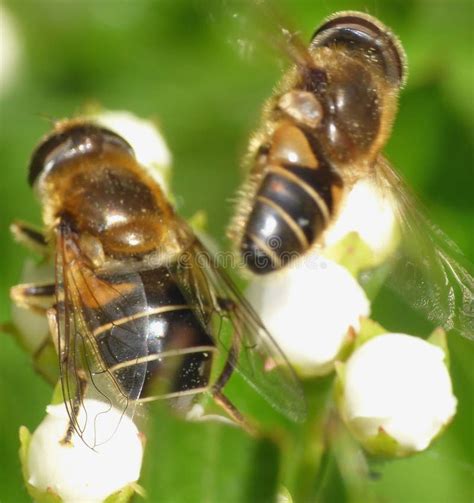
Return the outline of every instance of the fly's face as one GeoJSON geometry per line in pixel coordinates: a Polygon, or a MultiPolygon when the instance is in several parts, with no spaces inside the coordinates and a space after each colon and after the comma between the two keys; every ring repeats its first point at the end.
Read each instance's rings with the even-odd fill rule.
{"type": "Polygon", "coordinates": [[[378,20],[362,13],[348,12],[333,15],[316,30],[305,55],[283,82],[283,92],[279,92],[275,116],[281,111],[281,118],[286,118],[298,126],[309,131],[320,144],[323,153],[332,164],[340,168],[346,163],[360,168],[363,160],[372,160],[386,141],[395,113],[398,92],[405,79],[405,57],[403,49],[393,34],[378,20]]]}

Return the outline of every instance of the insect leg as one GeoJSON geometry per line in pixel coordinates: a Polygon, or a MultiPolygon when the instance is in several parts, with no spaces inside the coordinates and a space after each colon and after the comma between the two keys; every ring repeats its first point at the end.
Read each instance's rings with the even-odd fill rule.
{"type": "Polygon", "coordinates": [[[17,285],[11,288],[10,293],[11,299],[19,306],[30,310],[39,314],[46,314],[47,310],[55,303],[55,287],[54,283],[46,282],[48,283],[29,283],[17,285]]]}
{"type": "MultiPolygon", "coordinates": [[[[17,306],[24,308],[37,315],[46,316],[47,312],[55,302],[55,285],[52,283],[32,283],[30,284],[22,284],[12,287],[10,293],[11,298],[17,306]]],[[[28,333],[28,340],[32,341],[36,339],[37,343],[35,342],[31,348],[31,343],[27,343],[27,350],[31,355],[34,367],[37,372],[50,383],[56,382],[57,378],[56,372],[53,369],[52,362],[56,360],[53,342],[49,334],[44,334],[36,331],[35,335],[28,333]]],[[[7,332],[22,342],[24,337],[23,335],[19,335],[22,331],[13,323],[8,323],[3,328],[7,332]]],[[[34,319],[30,322],[34,324],[34,319]]],[[[56,364],[53,368],[58,368],[56,364]]]]}
{"type": "Polygon", "coordinates": [[[88,380],[86,374],[81,368],[76,371],[77,385],[76,393],[74,397],[72,409],[70,411],[68,428],[64,437],[60,442],[64,445],[70,444],[74,431],[77,431],[78,425],[78,420],[77,422],[80,407],[83,402],[87,389],[88,384],[88,380]]]}
{"type": "Polygon", "coordinates": [[[228,415],[233,420],[242,427],[246,431],[253,436],[257,436],[257,431],[255,427],[251,424],[236,407],[221,391],[217,390],[211,387],[211,393],[214,399],[219,406],[221,406],[228,415]]]}
{"type": "MultiPolygon", "coordinates": [[[[236,324],[236,329],[233,334],[232,341],[232,345],[228,353],[227,359],[223,368],[217,380],[211,388],[211,393],[214,399],[236,423],[243,427],[246,431],[252,435],[256,435],[257,431],[242,414],[237,408],[222,392],[223,389],[230,378],[237,363],[240,350],[240,338],[236,324]]],[[[219,305],[223,310],[230,311],[234,309],[234,302],[226,299],[218,299],[219,305]]]]}
{"type": "Polygon", "coordinates": [[[232,346],[229,351],[227,357],[226,362],[218,378],[213,386],[213,390],[220,392],[225,386],[228,381],[232,375],[234,367],[237,363],[240,346],[240,341],[234,336],[232,340],[232,346]]]}
{"type": "Polygon", "coordinates": [[[48,252],[48,243],[46,237],[43,232],[42,232],[32,225],[21,221],[15,221],[10,226],[10,230],[15,240],[33,251],[38,252],[42,255],[46,255],[48,252]]]}
{"type": "Polygon", "coordinates": [[[55,307],[50,307],[46,312],[49,327],[51,336],[57,353],[59,351],[59,330],[57,318],[57,312],[55,307]]]}
{"type": "MultiPolygon", "coordinates": [[[[88,380],[86,372],[82,369],[77,369],[75,373],[76,383],[76,387],[74,399],[72,401],[72,407],[68,407],[69,423],[64,437],[61,441],[61,444],[65,445],[70,444],[74,431],[78,431],[78,421],[77,421],[80,408],[86,393],[88,385],[88,380]]],[[[59,329],[58,325],[57,312],[55,307],[52,307],[46,311],[51,334],[57,352],[59,352],[59,329]]],[[[63,358],[62,354],[59,358],[63,358]]]]}
{"type": "Polygon", "coordinates": [[[53,385],[55,385],[57,381],[57,358],[54,344],[51,338],[48,334],[41,342],[32,355],[34,370],[48,382],[53,385]],[[53,363],[55,364],[53,368],[53,363]]]}

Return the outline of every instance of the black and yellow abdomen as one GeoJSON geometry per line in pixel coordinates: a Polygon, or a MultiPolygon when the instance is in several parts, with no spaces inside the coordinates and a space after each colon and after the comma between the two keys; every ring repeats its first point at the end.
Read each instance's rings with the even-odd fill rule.
{"type": "Polygon", "coordinates": [[[246,163],[249,173],[238,202],[236,214],[228,234],[238,245],[246,266],[255,274],[266,274],[283,267],[305,253],[318,241],[324,246],[323,231],[334,222],[343,197],[358,180],[371,175],[379,155],[388,137],[396,109],[398,93],[405,80],[405,59],[403,50],[395,37],[382,23],[368,15],[349,11],[335,14],[317,29],[307,48],[300,43],[290,44],[288,52],[295,64],[285,75],[263,110],[261,126],[250,142],[246,163]]]}
{"type": "Polygon", "coordinates": [[[136,273],[140,280],[138,285],[131,286],[127,279],[117,276],[113,284],[109,283],[110,290],[118,293],[103,307],[107,314],[104,318],[104,323],[100,323],[101,312],[96,312],[94,327],[90,327],[103,366],[113,377],[125,398],[132,400],[149,401],[160,398],[165,398],[197,393],[208,388],[213,354],[215,347],[204,321],[198,318],[167,267],[161,267],[136,273]],[[112,312],[117,312],[116,319],[109,321],[112,312]],[[147,306],[143,306],[143,298],[147,306]]]}
{"type": "Polygon", "coordinates": [[[328,224],[333,214],[342,186],[342,181],[339,175],[325,160],[317,143],[302,128],[283,122],[275,131],[270,142],[271,146],[265,154],[265,174],[256,192],[254,204],[244,228],[241,244],[241,252],[246,265],[256,274],[263,274],[279,269],[307,251],[319,237],[328,224]]]}

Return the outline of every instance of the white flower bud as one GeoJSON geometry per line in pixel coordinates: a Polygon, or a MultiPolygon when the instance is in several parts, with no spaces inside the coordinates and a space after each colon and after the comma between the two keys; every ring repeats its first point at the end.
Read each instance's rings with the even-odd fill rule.
{"type": "Polygon", "coordinates": [[[340,374],[342,378],[342,390],[339,399],[341,414],[351,431],[367,449],[375,453],[401,456],[426,449],[432,441],[450,421],[455,414],[457,401],[453,394],[450,376],[444,360],[446,355],[441,348],[419,338],[403,334],[390,333],[377,336],[365,343],[352,354],[340,374]],[[394,440],[391,448],[387,451],[387,439],[394,440]],[[382,436],[383,445],[377,442],[377,436],[382,436]]]}
{"type": "Polygon", "coordinates": [[[124,138],[133,148],[138,161],[149,173],[157,182],[165,193],[169,193],[169,188],[168,184],[172,160],[170,152],[163,137],[160,132],[156,124],[150,120],[142,119],[127,111],[109,111],[105,110],[91,116],[99,124],[115,132],[124,138]]]}
{"type": "MultiPolygon", "coordinates": [[[[138,480],[143,456],[143,448],[139,433],[133,421],[116,409],[97,415],[104,411],[104,404],[97,401],[88,399],[86,405],[89,419],[85,422],[84,441],[74,433],[70,444],[60,443],[64,438],[68,425],[68,417],[64,404],[47,406],[47,416],[32,435],[27,458],[28,483],[39,491],[49,490],[56,494],[66,503],[99,503],[113,493],[138,480]],[[100,438],[111,437],[93,449],[86,444],[94,445],[95,434],[100,438]]],[[[84,422],[84,417],[79,414],[79,422],[84,422]]]]}
{"type": "Polygon", "coordinates": [[[360,318],[368,316],[370,309],[370,304],[363,290],[354,278],[345,268],[334,262],[320,256],[315,252],[278,273],[274,273],[262,278],[254,278],[247,292],[248,298],[262,319],[267,328],[300,375],[324,375],[333,369],[334,362],[352,329],[357,333],[360,325],[360,318]]]}
{"type": "Polygon", "coordinates": [[[335,244],[351,232],[357,232],[362,240],[366,243],[374,255],[374,264],[382,262],[395,249],[397,242],[397,226],[394,211],[389,198],[383,198],[373,185],[365,181],[359,181],[354,186],[345,199],[339,214],[334,224],[330,226],[324,235],[324,244],[326,248],[335,244]]]}

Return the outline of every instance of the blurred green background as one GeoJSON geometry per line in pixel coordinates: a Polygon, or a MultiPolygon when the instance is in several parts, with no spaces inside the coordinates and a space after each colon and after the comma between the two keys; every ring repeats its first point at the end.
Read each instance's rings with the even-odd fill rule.
{"type": "MultiPolygon", "coordinates": [[[[39,208],[25,180],[29,154],[50,125],[41,117],[61,118],[73,115],[89,102],[98,102],[108,109],[126,109],[144,117],[158,118],[174,158],[173,185],[179,211],[186,217],[201,209],[207,211],[210,233],[226,247],[225,228],[231,214],[231,200],[241,179],[239,164],[250,131],[256,126],[262,102],[269,95],[284,66],[279,56],[254,45],[257,38],[247,31],[234,4],[221,0],[91,0],[71,1],[12,0],[2,2],[14,22],[20,45],[19,61],[13,83],[0,94],[0,323],[9,319],[8,288],[18,280],[26,252],[9,238],[8,225],[16,217],[39,224],[39,208]]],[[[363,1],[289,0],[280,3],[282,11],[307,39],[323,17],[339,9],[359,9],[378,16],[398,34],[409,56],[409,82],[400,99],[400,111],[386,153],[426,204],[429,216],[454,239],[472,262],[474,255],[473,200],[474,54],[474,8],[471,0],[369,0],[363,1]]],[[[356,496],[346,489],[339,471],[329,471],[326,494],[319,501],[368,501],[361,494],[382,502],[466,502],[474,500],[473,344],[454,336],[449,338],[455,391],[459,401],[459,413],[446,434],[427,452],[406,460],[376,464],[377,476],[362,480],[356,496]]],[[[22,423],[33,429],[42,418],[51,393],[49,387],[32,371],[30,360],[9,336],[0,335],[0,459],[0,503],[30,501],[22,485],[17,450],[17,430],[22,423]]],[[[271,493],[246,491],[240,499],[229,496],[228,501],[271,501],[271,493]]],[[[383,321],[397,320],[405,310],[398,305],[388,310],[380,305],[383,321]]],[[[265,464],[274,451],[264,447],[248,458],[265,464]]],[[[218,474],[219,463],[225,466],[223,458],[204,456],[209,470],[218,474]]],[[[407,328],[423,326],[416,316],[403,315],[407,328]]],[[[194,501],[177,493],[163,497],[162,501],[194,501]]],[[[264,481],[251,478],[252,466],[240,470],[257,486],[264,481]]],[[[221,484],[227,480],[237,484],[232,473],[222,470],[221,484]]],[[[203,453],[196,449],[189,464],[199,463],[203,453]]],[[[206,501],[226,501],[226,497],[214,500],[209,494],[206,501]]],[[[197,492],[195,501],[205,501],[197,492]]]]}

